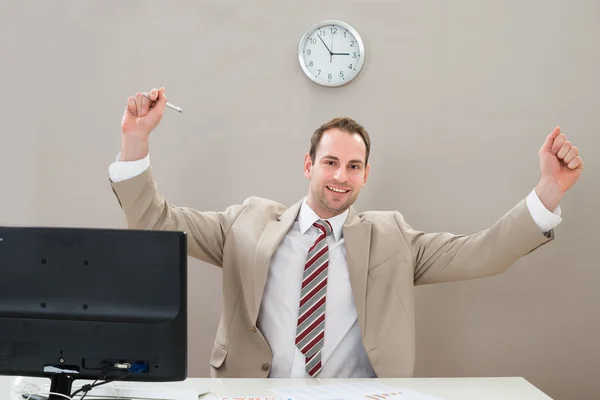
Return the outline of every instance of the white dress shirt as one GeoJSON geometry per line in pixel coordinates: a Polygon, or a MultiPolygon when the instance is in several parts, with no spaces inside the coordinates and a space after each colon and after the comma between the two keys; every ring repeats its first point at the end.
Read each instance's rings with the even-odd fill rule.
{"type": "MultiPolygon", "coordinates": [[[[304,199],[297,217],[293,225],[287,233],[272,257],[258,318],[258,327],[265,336],[273,353],[272,368],[269,377],[310,378],[305,369],[305,357],[295,345],[296,330],[303,273],[308,251],[321,232],[312,224],[320,218],[308,205],[304,199]]],[[[332,233],[326,239],[329,251],[328,282],[326,296],[324,341],[321,355],[322,369],[318,376],[320,378],[372,377],[376,376],[363,345],[348,270],[342,228],[349,211],[328,219],[332,227],[332,233]]]]}
{"type": "MultiPolygon", "coordinates": [[[[272,257],[258,318],[258,326],[268,342],[273,354],[272,367],[269,377],[292,378],[310,378],[305,369],[305,357],[295,345],[295,341],[299,302],[304,266],[308,250],[320,233],[312,224],[320,218],[308,205],[305,198],[295,222],[282,241],[272,257]]],[[[376,376],[363,345],[349,277],[342,228],[348,213],[347,211],[327,220],[332,224],[333,234],[326,237],[329,250],[328,282],[326,300],[324,344],[322,350],[322,368],[318,378],[359,378],[376,376]]],[[[543,233],[550,231],[562,221],[560,205],[553,213],[547,210],[533,189],[525,201],[533,219],[543,233]]],[[[120,154],[116,162],[109,165],[109,173],[113,182],[129,179],[140,174],[149,167],[149,155],[137,161],[120,162],[120,154]]]]}

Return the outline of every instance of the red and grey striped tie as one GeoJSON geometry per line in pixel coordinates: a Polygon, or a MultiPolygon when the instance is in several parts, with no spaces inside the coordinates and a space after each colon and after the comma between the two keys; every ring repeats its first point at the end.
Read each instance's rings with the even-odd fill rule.
{"type": "Polygon", "coordinates": [[[328,221],[319,220],[312,225],[318,228],[321,232],[313,245],[309,249],[305,265],[301,291],[297,329],[295,344],[306,357],[306,370],[308,374],[314,377],[320,372],[322,367],[321,358],[321,352],[324,340],[325,310],[329,256],[328,247],[326,243],[326,236],[332,232],[332,227],[328,221]]]}

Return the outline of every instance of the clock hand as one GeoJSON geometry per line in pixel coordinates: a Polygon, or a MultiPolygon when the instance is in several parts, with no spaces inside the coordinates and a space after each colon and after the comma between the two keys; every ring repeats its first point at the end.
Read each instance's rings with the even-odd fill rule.
{"type": "Polygon", "coordinates": [[[333,52],[333,30],[332,33],[331,38],[332,36],[331,42],[330,59],[330,63],[332,63],[332,57],[334,53],[333,52]]]}
{"type": "Polygon", "coordinates": [[[350,55],[350,53],[331,53],[331,55],[350,55]]]}
{"type": "Polygon", "coordinates": [[[330,54],[331,56],[331,51],[328,46],[327,46],[323,40],[320,35],[317,35],[324,45],[330,54]]]}

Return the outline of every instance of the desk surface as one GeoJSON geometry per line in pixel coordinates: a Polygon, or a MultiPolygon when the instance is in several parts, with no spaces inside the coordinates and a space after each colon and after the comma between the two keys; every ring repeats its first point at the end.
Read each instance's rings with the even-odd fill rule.
{"type": "MultiPolygon", "coordinates": [[[[545,400],[551,399],[523,378],[517,377],[509,377],[507,378],[422,378],[400,379],[377,379],[378,382],[398,388],[405,388],[440,397],[449,400],[479,400],[483,399],[490,400],[502,399],[545,400]]],[[[213,380],[189,379],[190,383],[197,382],[202,385],[211,384],[211,394],[219,396],[232,396],[245,395],[266,396],[273,395],[270,389],[291,387],[301,385],[338,384],[349,382],[356,382],[356,379],[217,379],[213,380]]]]}
{"type": "MultiPolygon", "coordinates": [[[[499,377],[497,378],[421,378],[379,379],[375,381],[400,389],[402,388],[411,389],[426,394],[437,396],[447,400],[504,400],[508,399],[531,400],[545,400],[552,399],[521,377],[499,377]]],[[[221,396],[226,397],[243,396],[247,397],[254,396],[274,396],[270,389],[299,386],[327,384],[338,384],[361,381],[362,382],[373,381],[370,379],[232,379],[190,378],[182,382],[160,384],[171,386],[175,388],[195,388],[202,391],[210,390],[210,394],[200,397],[200,399],[209,399],[213,396],[221,396]]],[[[9,392],[11,383],[14,377],[0,375],[0,398],[11,398],[4,395],[9,392]]],[[[43,382],[50,381],[38,378],[31,378],[43,382]]]]}

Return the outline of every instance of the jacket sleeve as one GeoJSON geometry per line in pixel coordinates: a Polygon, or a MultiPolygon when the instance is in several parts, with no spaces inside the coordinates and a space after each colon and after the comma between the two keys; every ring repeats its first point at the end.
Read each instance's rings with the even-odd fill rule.
{"type": "Polygon", "coordinates": [[[413,258],[415,284],[427,284],[471,279],[499,274],[505,271],[520,258],[528,254],[542,245],[554,239],[554,230],[552,230],[543,235],[533,219],[527,207],[525,198],[488,228],[472,235],[458,235],[450,233],[425,233],[414,229],[406,223],[400,213],[394,213],[395,220],[411,250],[413,258]]]}
{"type": "Polygon", "coordinates": [[[181,207],[170,204],[158,190],[156,181],[154,180],[151,167],[149,167],[141,174],[132,178],[118,182],[111,182],[112,188],[125,215],[128,229],[165,230],[186,231],[188,243],[188,255],[217,266],[222,267],[224,242],[230,228],[236,219],[249,203],[251,198],[247,199],[243,204],[231,206],[221,212],[203,212],[185,207],[181,207]]]}

